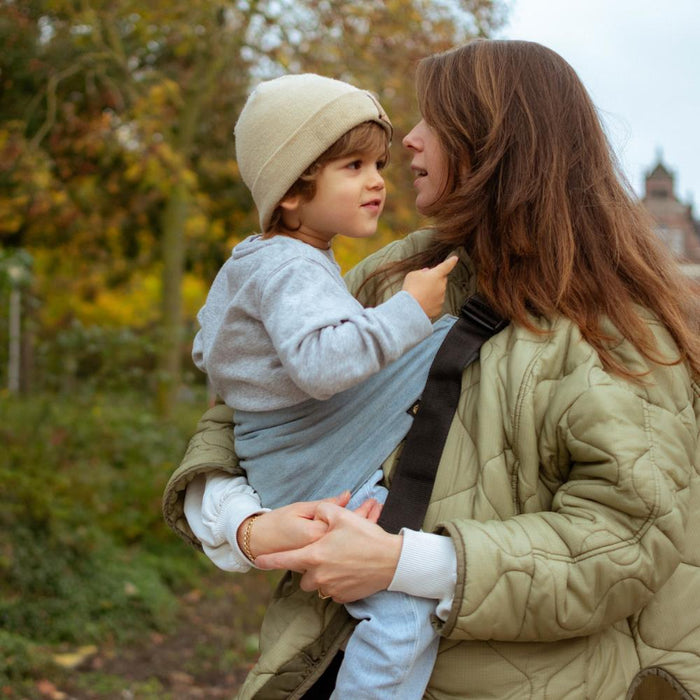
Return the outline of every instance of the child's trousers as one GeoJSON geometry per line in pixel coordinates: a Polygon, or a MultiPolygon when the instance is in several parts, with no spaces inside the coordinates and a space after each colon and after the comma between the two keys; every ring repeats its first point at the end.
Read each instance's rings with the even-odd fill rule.
{"type": "MultiPolygon", "coordinates": [[[[439,636],[430,621],[436,606],[436,600],[412,596],[398,592],[382,591],[344,606],[358,623],[347,645],[343,661],[338,674],[332,700],[421,700],[428,682],[436,659],[439,636]]],[[[347,507],[353,509],[369,498],[373,498],[383,503],[388,491],[375,483],[381,478],[381,471],[356,492],[347,507]]]]}

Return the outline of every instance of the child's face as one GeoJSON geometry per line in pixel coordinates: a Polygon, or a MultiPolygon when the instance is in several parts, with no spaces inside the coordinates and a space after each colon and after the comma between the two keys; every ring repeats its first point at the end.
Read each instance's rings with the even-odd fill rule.
{"type": "Polygon", "coordinates": [[[309,202],[296,197],[282,202],[286,220],[291,228],[299,227],[292,235],[318,248],[328,248],[332,238],[337,235],[355,238],[364,238],[374,235],[380,215],[384,206],[386,193],[381,171],[384,166],[383,153],[367,152],[351,154],[324,164],[316,178],[316,193],[309,202]]]}
{"type": "Polygon", "coordinates": [[[403,140],[404,147],[411,151],[413,157],[411,167],[416,176],[414,183],[416,194],[415,204],[418,211],[422,212],[436,202],[443,192],[447,183],[448,169],[448,159],[442,146],[434,130],[422,119],[409,133],[403,140]]]}

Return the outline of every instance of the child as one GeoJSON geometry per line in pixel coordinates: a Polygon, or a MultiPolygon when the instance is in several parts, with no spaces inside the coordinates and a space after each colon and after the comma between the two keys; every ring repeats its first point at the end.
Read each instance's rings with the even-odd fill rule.
{"type": "MultiPolygon", "coordinates": [[[[412,421],[410,410],[423,389],[432,359],[455,319],[445,316],[433,326],[429,318],[440,314],[448,275],[457,260],[452,257],[434,268],[408,273],[401,291],[376,308],[365,309],[348,293],[329,247],[333,236],[364,237],[374,235],[386,193],[380,172],[387,160],[392,128],[380,105],[369,93],[342,82],[311,74],[290,75],[263,83],[251,94],[236,124],[236,152],[241,175],[251,191],[259,211],[262,235],[253,235],[237,245],[216,278],[198,318],[202,327],[195,339],[193,358],[198,367],[207,372],[216,391],[235,411],[236,449],[250,481],[267,508],[331,496],[346,488],[352,490],[351,508],[372,497],[382,502],[386,495],[379,466],[406,434],[412,421]]],[[[345,607],[359,622],[349,642],[333,696],[342,698],[421,698],[431,673],[437,649],[437,636],[429,620],[436,602],[384,591],[345,607]]]]}

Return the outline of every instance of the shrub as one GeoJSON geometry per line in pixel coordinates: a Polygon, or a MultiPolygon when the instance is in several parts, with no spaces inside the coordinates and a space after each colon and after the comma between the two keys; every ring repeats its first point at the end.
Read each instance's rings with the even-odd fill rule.
{"type": "Polygon", "coordinates": [[[20,681],[37,671],[50,665],[50,661],[47,655],[23,637],[11,633],[0,628],[0,686],[13,682],[20,681]]]}
{"type": "Polygon", "coordinates": [[[174,619],[175,593],[192,584],[204,569],[204,561],[172,534],[161,518],[160,498],[165,483],[181,455],[204,405],[204,397],[177,407],[174,418],[166,424],[157,418],[141,395],[87,394],[71,398],[59,394],[20,399],[0,395],[0,411],[5,417],[0,427],[0,544],[0,627],[9,633],[41,643],[89,643],[108,637],[120,640],[148,629],[166,629],[174,619]]]}

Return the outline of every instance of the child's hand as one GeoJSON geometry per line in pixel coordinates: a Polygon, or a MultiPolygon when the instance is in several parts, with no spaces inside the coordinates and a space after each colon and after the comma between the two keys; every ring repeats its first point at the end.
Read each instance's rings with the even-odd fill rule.
{"type": "MultiPolygon", "coordinates": [[[[316,511],[321,501],[310,501],[293,503],[261,514],[248,530],[248,549],[255,557],[259,555],[302,548],[315,541],[325,534],[328,524],[315,518],[316,511]]],[[[336,497],[325,499],[325,501],[345,508],[350,498],[350,492],[346,491],[336,497]]],[[[243,551],[246,526],[252,518],[248,517],[238,526],[237,541],[239,548],[243,551]]]]}
{"type": "Polygon", "coordinates": [[[374,499],[368,499],[362,503],[359,507],[354,510],[355,513],[368,520],[376,524],[382,511],[383,505],[374,499]]]}
{"type": "Polygon", "coordinates": [[[459,260],[456,256],[452,256],[441,263],[432,268],[426,268],[409,272],[405,277],[402,289],[410,293],[418,302],[428,317],[432,318],[438,316],[442,310],[447,284],[447,277],[459,260]]]}

